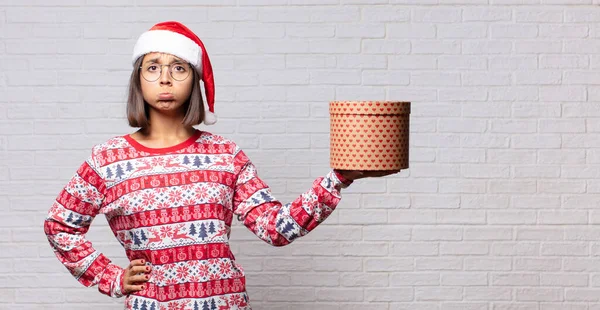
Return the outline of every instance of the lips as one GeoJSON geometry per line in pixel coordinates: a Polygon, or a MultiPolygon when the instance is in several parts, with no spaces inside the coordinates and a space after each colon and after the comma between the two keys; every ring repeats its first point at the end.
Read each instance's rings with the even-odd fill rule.
{"type": "Polygon", "coordinates": [[[174,95],[170,93],[162,93],[158,95],[158,99],[162,101],[166,101],[173,100],[175,99],[174,95]]]}

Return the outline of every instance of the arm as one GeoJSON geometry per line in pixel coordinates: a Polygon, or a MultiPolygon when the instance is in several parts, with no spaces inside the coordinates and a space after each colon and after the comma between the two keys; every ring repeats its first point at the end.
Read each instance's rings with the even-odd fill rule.
{"type": "Polygon", "coordinates": [[[351,181],[346,180],[338,173],[334,171],[329,172],[325,177],[320,177],[314,181],[312,187],[293,202],[283,205],[272,196],[270,188],[259,178],[255,167],[241,150],[235,156],[234,164],[239,171],[235,185],[234,200],[234,212],[243,224],[261,239],[274,246],[282,246],[291,243],[294,239],[306,235],[327,218],[335,209],[341,198],[340,190],[350,185],[351,181]]]}
{"type": "Polygon", "coordinates": [[[44,224],[44,230],[50,244],[59,260],[79,282],[88,287],[98,285],[99,291],[112,297],[122,297],[122,283],[123,269],[116,265],[112,264],[110,260],[93,248],[91,242],[86,240],[85,236],[93,219],[98,213],[104,201],[105,193],[105,184],[97,171],[92,156],[81,165],[81,166],[58,196],[49,211],[44,224]]]}

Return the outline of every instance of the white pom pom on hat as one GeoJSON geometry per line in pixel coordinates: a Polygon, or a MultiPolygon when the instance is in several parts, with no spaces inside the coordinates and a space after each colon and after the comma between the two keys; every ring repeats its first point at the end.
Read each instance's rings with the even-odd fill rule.
{"type": "Polygon", "coordinates": [[[166,21],[155,25],[141,35],[138,39],[134,47],[132,61],[134,64],[139,57],[151,52],[159,52],[171,54],[187,61],[192,64],[199,73],[204,85],[206,100],[204,104],[205,113],[204,124],[209,125],[215,124],[217,120],[214,111],[214,102],[215,92],[213,70],[207,53],[203,43],[193,32],[181,23],[174,21],[166,21]]]}

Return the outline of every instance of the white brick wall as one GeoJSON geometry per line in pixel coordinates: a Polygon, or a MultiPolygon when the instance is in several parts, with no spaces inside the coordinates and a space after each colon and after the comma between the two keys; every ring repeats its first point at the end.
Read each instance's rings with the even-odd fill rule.
{"type": "MultiPolygon", "coordinates": [[[[262,243],[239,224],[234,227],[232,249],[248,274],[249,292],[256,309],[495,310],[600,310],[600,211],[600,134],[600,73],[600,0],[240,0],[104,1],[94,0],[4,0],[0,2],[0,247],[0,309],[117,309],[121,303],[79,285],[55,259],[42,232],[41,224],[54,197],[87,155],[91,146],[112,136],[130,132],[123,118],[131,51],[137,35],[159,21],[173,19],[187,23],[206,43],[216,72],[218,125],[208,129],[234,139],[245,149],[280,199],[289,201],[308,188],[314,178],[328,171],[328,101],[333,99],[412,100],[411,169],[384,179],[359,181],[346,191],[341,205],[321,227],[288,247],[274,248],[262,243]]],[[[97,248],[125,267],[125,256],[102,217],[97,218],[88,235],[97,248]]]]}

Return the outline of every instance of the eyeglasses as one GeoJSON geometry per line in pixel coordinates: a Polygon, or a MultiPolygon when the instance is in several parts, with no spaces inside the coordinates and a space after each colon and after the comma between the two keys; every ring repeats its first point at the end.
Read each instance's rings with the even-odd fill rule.
{"type": "Polygon", "coordinates": [[[168,65],[164,65],[159,64],[155,63],[147,63],[140,67],[142,76],[146,81],[151,82],[157,81],[161,77],[162,73],[162,69],[164,66],[168,66],[168,71],[170,75],[174,80],[181,81],[187,79],[190,74],[191,70],[190,66],[191,65],[177,62],[168,65]]]}

